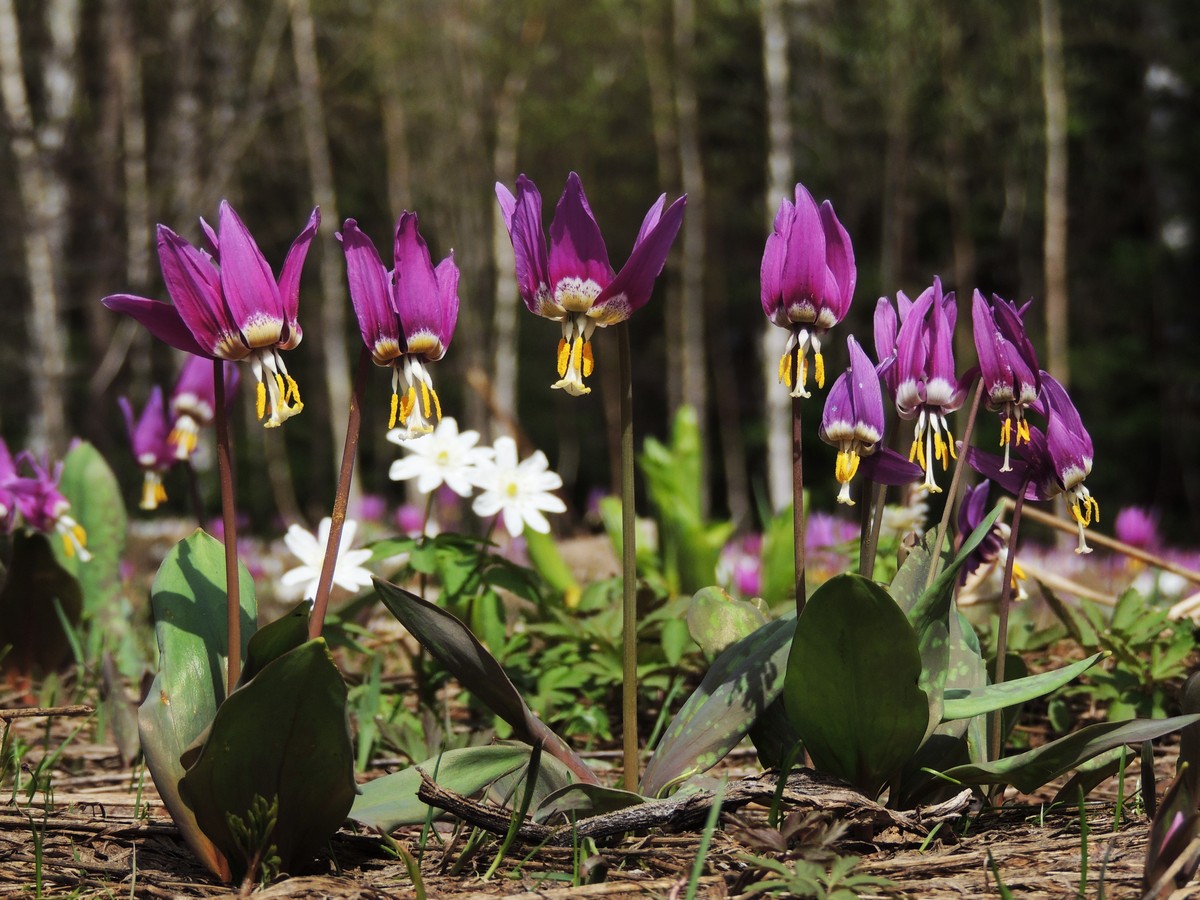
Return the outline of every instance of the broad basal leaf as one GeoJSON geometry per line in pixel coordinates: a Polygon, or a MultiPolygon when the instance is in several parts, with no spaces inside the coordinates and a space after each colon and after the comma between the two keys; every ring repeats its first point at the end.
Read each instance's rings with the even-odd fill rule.
{"type": "Polygon", "coordinates": [[[839,575],[817,588],[797,621],[784,684],[784,705],[817,769],[843,778],[874,798],[915,753],[925,735],[929,717],[928,696],[917,686],[922,672],[916,634],[903,612],[881,586],[857,575],[839,575]]]}
{"type": "Polygon", "coordinates": [[[1092,656],[1059,669],[972,689],[946,689],[944,703],[944,720],[964,719],[998,710],[1042,696],[1068,683],[1097,662],[1105,654],[1097,653],[1092,656]]]}

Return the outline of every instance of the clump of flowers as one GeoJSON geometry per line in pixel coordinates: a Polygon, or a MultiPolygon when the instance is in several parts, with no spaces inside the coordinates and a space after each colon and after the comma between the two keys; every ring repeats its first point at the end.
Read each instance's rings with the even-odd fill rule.
{"type": "Polygon", "coordinates": [[[91,560],[91,554],[86,550],[87,536],[85,530],[70,514],[70,503],[58,489],[63,467],[60,461],[52,470],[47,462],[37,460],[28,450],[13,457],[4,439],[0,438],[0,530],[10,534],[19,523],[37,532],[58,534],[63,542],[64,553],[69,557],[77,556],[82,561],[91,560]],[[30,474],[21,475],[22,467],[30,474]]]}

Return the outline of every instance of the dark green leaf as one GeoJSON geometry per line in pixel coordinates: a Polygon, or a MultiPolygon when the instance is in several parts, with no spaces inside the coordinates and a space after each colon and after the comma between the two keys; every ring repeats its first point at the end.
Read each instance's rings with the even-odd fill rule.
{"type": "Polygon", "coordinates": [[[248,684],[267,664],[308,641],[310,605],[308,601],[302,601],[291,612],[256,631],[249,641],[241,675],[239,685],[248,684]]]}
{"type": "Polygon", "coordinates": [[[346,713],[347,688],[322,639],[318,638],[290,651],[266,665],[256,678],[230,695],[218,709],[210,733],[197,760],[180,781],[180,793],[192,809],[201,828],[233,864],[236,877],[244,874],[249,854],[258,849],[239,847],[228,817],[244,818],[256,798],[278,803],[277,821],[268,838],[280,858],[282,871],[295,871],[325,846],[347,816],[356,794],[352,748],[346,713]]]}
{"type": "MultiPolygon", "coordinates": [[[[199,530],[170,551],[156,575],[151,594],[159,652],[159,671],[139,712],[139,733],[146,763],[162,799],[189,846],[209,869],[226,880],[230,875],[226,861],[200,829],[189,807],[183,802],[177,785],[185,772],[179,757],[209,727],[225,695],[227,630],[224,546],[199,530]]],[[[242,566],[239,575],[243,655],[253,633],[256,609],[253,580],[242,566]]]]}
{"type": "Polygon", "coordinates": [[[882,587],[857,575],[839,575],[825,583],[812,595],[798,621],[788,663],[783,695],[786,709],[817,769],[843,778],[873,798],[898,774],[923,741],[929,720],[928,696],[918,686],[922,666],[915,633],[906,616],[882,587]]]}
{"type": "Polygon", "coordinates": [[[764,710],[778,697],[782,687],[786,658],[794,627],[794,619],[788,618],[768,623],[750,635],[731,645],[715,660],[699,686],[667,727],[643,775],[641,793],[654,798],[670,786],[709,769],[723,758],[744,736],[764,710]]]}
{"type": "Polygon", "coordinates": [[[964,784],[1011,784],[1024,793],[1029,793],[1103,752],[1121,745],[1151,740],[1200,720],[1200,715],[1188,715],[1159,720],[1137,720],[1121,722],[1104,722],[1084,727],[1064,737],[1029,751],[988,763],[954,767],[942,774],[964,784]]]}
{"type": "Polygon", "coordinates": [[[945,693],[944,720],[964,719],[984,714],[1045,695],[1068,683],[1097,662],[1104,654],[1098,653],[1085,659],[1061,668],[997,684],[993,684],[974,689],[947,689],[945,693]]]}

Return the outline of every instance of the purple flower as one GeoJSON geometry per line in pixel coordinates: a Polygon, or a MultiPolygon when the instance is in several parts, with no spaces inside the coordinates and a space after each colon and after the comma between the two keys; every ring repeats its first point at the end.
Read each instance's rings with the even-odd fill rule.
{"type": "MultiPolygon", "coordinates": [[[[172,424],[167,439],[176,460],[188,460],[198,445],[199,429],[211,425],[215,411],[215,389],[212,363],[203,357],[188,354],[185,359],[169,402],[172,424]]],[[[227,361],[222,363],[224,374],[227,404],[231,402],[240,378],[240,371],[235,364],[227,361]]]]}
{"type": "MultiPolygon", "coordinates": [[[[967,489],[957,514],[957,525],[960,543],[970,536],[985,518],[988,512],[988,499],[991,483],[986,479],[975,486],[967,489]]],[[[998,521],[970,555],[959,573],[959,584],[965,583],[968,577],[982,566],[992,564],[1002,558],[1008,536],[1008,527],[998,521]]],[[[1019,574],[1014,562],[1014,579],[1025,576],[1019,574]]]]}
{"type": "Polygon", "coordinates": [[[1114,534],[1122,542],[1141,549],[1155,550],[1163,546],[1159,530],[1159,517],[1153,510],[1132,506],[1121,508],[1114,521],[1114,534]]]}
{"type": "Polygon", "coordinates": [[[792,397],[807,397],[808,353],[810,345],[814,353],[815,381],[819,387],[824,387],[824,363],[820,344],[830,329],[844,318],[851,302],[856,280],[856,269],[851,241],[827,199],[819,207],[804,185],[796,184],[794,204],[784,199],[776,215],[773,232],[767,239],[761,265],[761,300],[764,313],[774,324],[791,331],[779,367],[779,380],[790,388],[792,397]]]}
{"type": "Polygon", "coordinates": [[[903,484],[920,477],[921,469],[899,455],[877,445],[883,435],[885,421],[879,377],[873,364],[851,335],[847,340],[851,365],[835,381],[827,397],[819,433],[823,441],[838,448],[835,476],[841,487],[837,501],[849,505],[855,505],[849,494],[849,484],[862,463],[872,479],[885,484],[903,484]]]}
{"type": "Polygon", "coordinates": [[[762,586],[762,561],[761,556],[763,539],[759,533],[744,535],[728,542],[722,550],[718,563],[718,581],[742,597],[751,598],[761,596],[762,586]]]}
{"type": "Polygon", "coordinates": [[[426,364],[442,359],[451,341],[459,311],[458,285],[459,273],[452,254],[434,267],[427,245],[419,233],[417,214],[405,211],[397,222],[394,239],[394,268],[389,274],[371,241],[361,232],[354,219],[347,219],[339,236],[346,257],[350,292],[363,339],[377,365],[392,368],[392,394],[389,429],[400,423],[399,437],[405,439],[432,432],[442,417],[441,406],[426,364]]]}
{"type": "Polygon", "coordinates": [[[0,533],[6,534],[11,532],[15,521],[16,505],[16,497],[13,490],[15,483],[19,477],[15,461],[4,440],[0,437],[0,533]]]}
{"type": "MultiPolygon", "coordinates": [[[[63,467],[60,461],[51,474],[47,464],[39,462],[26,451],[17,457],[16,464],[10,471],[7,490],[24,523],[31,529],[44,533],[57,532],[63,540],[65,553],[69,558],[77,554],[84,563],[92,558],[86,549],[86,531],[70,515],[70,503],[58,489],[63,467]],[[14,474],[22,463],[32,472],[32,477],[21,477],[14,474]]],[[[2,454],[7,457],[7,447],[2,454]]]]}
{"type": "Polygon", "coordinates": [[[1004,466],[1009,467],[1011,446],[1029,442],[1029,428],[1023,414],[1038,398],[1041,386],[1038,361],[1023,324],[1023,316],[1029,304],[1019,310],[1012,304],[994,294],[990,305],[977,289],[973,295],[973,332],[988,409],[1001,413],[1003,420],[1000,443],[1004,448],[1004,466]]]}
{"type": "Polygon", "coordinates": [[[626,264],[615,275],[601,233],[589,206],[578,174],[571,172],[549,229],[549,254],[541,222],[541,196],[533,182],[519,175],[515,197],[503,184],[496,183],[496,192],[514,248],[516,277],[520,294],[530,312],[561,322],[563,332],[558,351],[558,381],[553,386],[577,397],[591,392],[582,380],[593,372],[593,359],[590,342],[594,329],[624,321],[647,302],[682,222],[687,197],[681,197],[664,210],[666,195],[661,195],[646,214],[626,264]]]}
{"type": "Polygon", "coordinates": [[[1091,553],[1086,543],[1084,529],[1100,517],[1099,505],[1083,482],[1092,469],[1093,449],[1091,439],[1065,389],[1045,371],[1040,371],[1042,394],[1034,408],[1045,413],[1047,421],[1046,432],[1026,423],[1028,438],[1017,450],[1020,460],[1003,459],[972,447],[967,456],[972,467],[1017,495],[1025,485],[1025,499],[1048,500],[1061,493],[1065,495],[1078,528],[1077,553],[1091,553]]]}
{"type": "Polygon", "coordinates": [[[168,429],[161,387],[155,386],[140,417],[135,417],[132,405],[126,397],[119,398],[118,403],[122,411],[135,458],[144,475],[143,486],[140,504],[140,509],[153,510],[168,498],[161,478],[175,460],[174,450],[168,441],[168,429]]]}
{"type": "Polygon", "coordinates": [[[298,387],[287,371],[279,352],[297,347],[303,334],[298,322],[299,280],[306,254],[319,223],[319,211],[314,209],[305,227],[291,246],[277,281],[249,231],[227,201],[222,201],[219,211],[219,236],[202,218],[201,225],[215,253],[211,256],[187,242],[164,225],[158,225],[158,252],[164,280],[174,305],[126,294],[110,295],[102,301],[108,308],[133,316],[157,337],[176,348],[208,359],[248,360],[257,381],[256,404],[258,418],[273,428],[303,409],[298,387]]]}
{"type": "MultiPolygon", "coordinates": [[[[967,387],[956,378],[953,350],[953,339],[956,320],[955,292],[943,294],[940,278],[935,277],[933,285],[910,303],[903,293],[897,293],[903,319],[897,335],[894,365],[888,367],[897,408],[902,418],[916,420],[914,438],[909,457],[918,461],[925,474],[924,486],[931,492],[941,492],[934,479],[934,462],[941,462],[944,472],[955,455],[954,441],[946,416],[961,406],[967,387]]],[[[877,345],[880,311],[876,310],[877,345]]]]}

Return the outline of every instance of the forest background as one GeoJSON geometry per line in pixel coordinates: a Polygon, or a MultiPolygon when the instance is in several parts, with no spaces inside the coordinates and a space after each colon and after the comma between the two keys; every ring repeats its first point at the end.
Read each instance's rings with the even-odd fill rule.
{"type": "MultiPolygon", "coordinates": [[[[569,170],[579,171],[618,269],[644,213],[660,192],[689,194],[687,219],[654,300],[631,320],[638,436],[664,436],[679,405],[700,408],[712,509],[751,527],[756,509],[788,502],[791,477],[784,391],[773,380],[785,333],[766,323],[759,304],[758,267],[775,208],[797,180],[833,204],[854,242],[859,271],[855,303],[826,350],[831,373],[846,365],[845,334],[868,338],[877,296],[920,292],[937,275],[959,294],[962,324],[972,288],[1034,305],[1028,320],[1044,366],[1067,382],[1097,445],[1090,485],[1110,514],[1124,504],[1154,505],[1176,543],[1200,533],[1200,316],[1195,312],[1200,164],[1200,5],[1190,0],[596,0],[584,3],[482,0],[0,0],[0,83],[5,129],[0,148],[0,368],[0,431],[12,446],[59,454],[76,434],[96,443],[132,486],[137,478],[115,397],[144,402],[152,384],[173,382],[180,356],[98,302],[114,291],[166,298],[153,248],[157,221],[199,243],[198,216],[213,220],[221,197],[232,201],[276,267],[314,203],[324,215],[302,282],[303,343],[286,361],[304,391],[305,414],[270,432],[253,425],[253,405],[239,397],[239,491],[257,526],[323,515],[331,500],[359,340],[335,233],[352,216],[389,259],[392,227],[402,209],[416,210],[436,260],[453,249],[462,274],[460,326],[435,378],[447,414],[491,437],[513,431],[547,452],[579,510],[592,489],[615,484],[616,451],[595,421],[616,418],[616,342],[598,333],[596,391],[582,399],[550,391],[559,328],[523,310],[492,185],[525,172],[541,187],[548,218],[569,170]]],[[[379,372],[368,392],[360,467],[363,490],[400,497],[385,475],[397,448],[385,442],[388,378],[379,372]]],[[[817,506],[832,507],[833,463],[815,441],[820,399],[805,422],[817,506]]],[[[969,330],[960,327],[960,370],[973,360],[969,330]]]]}

